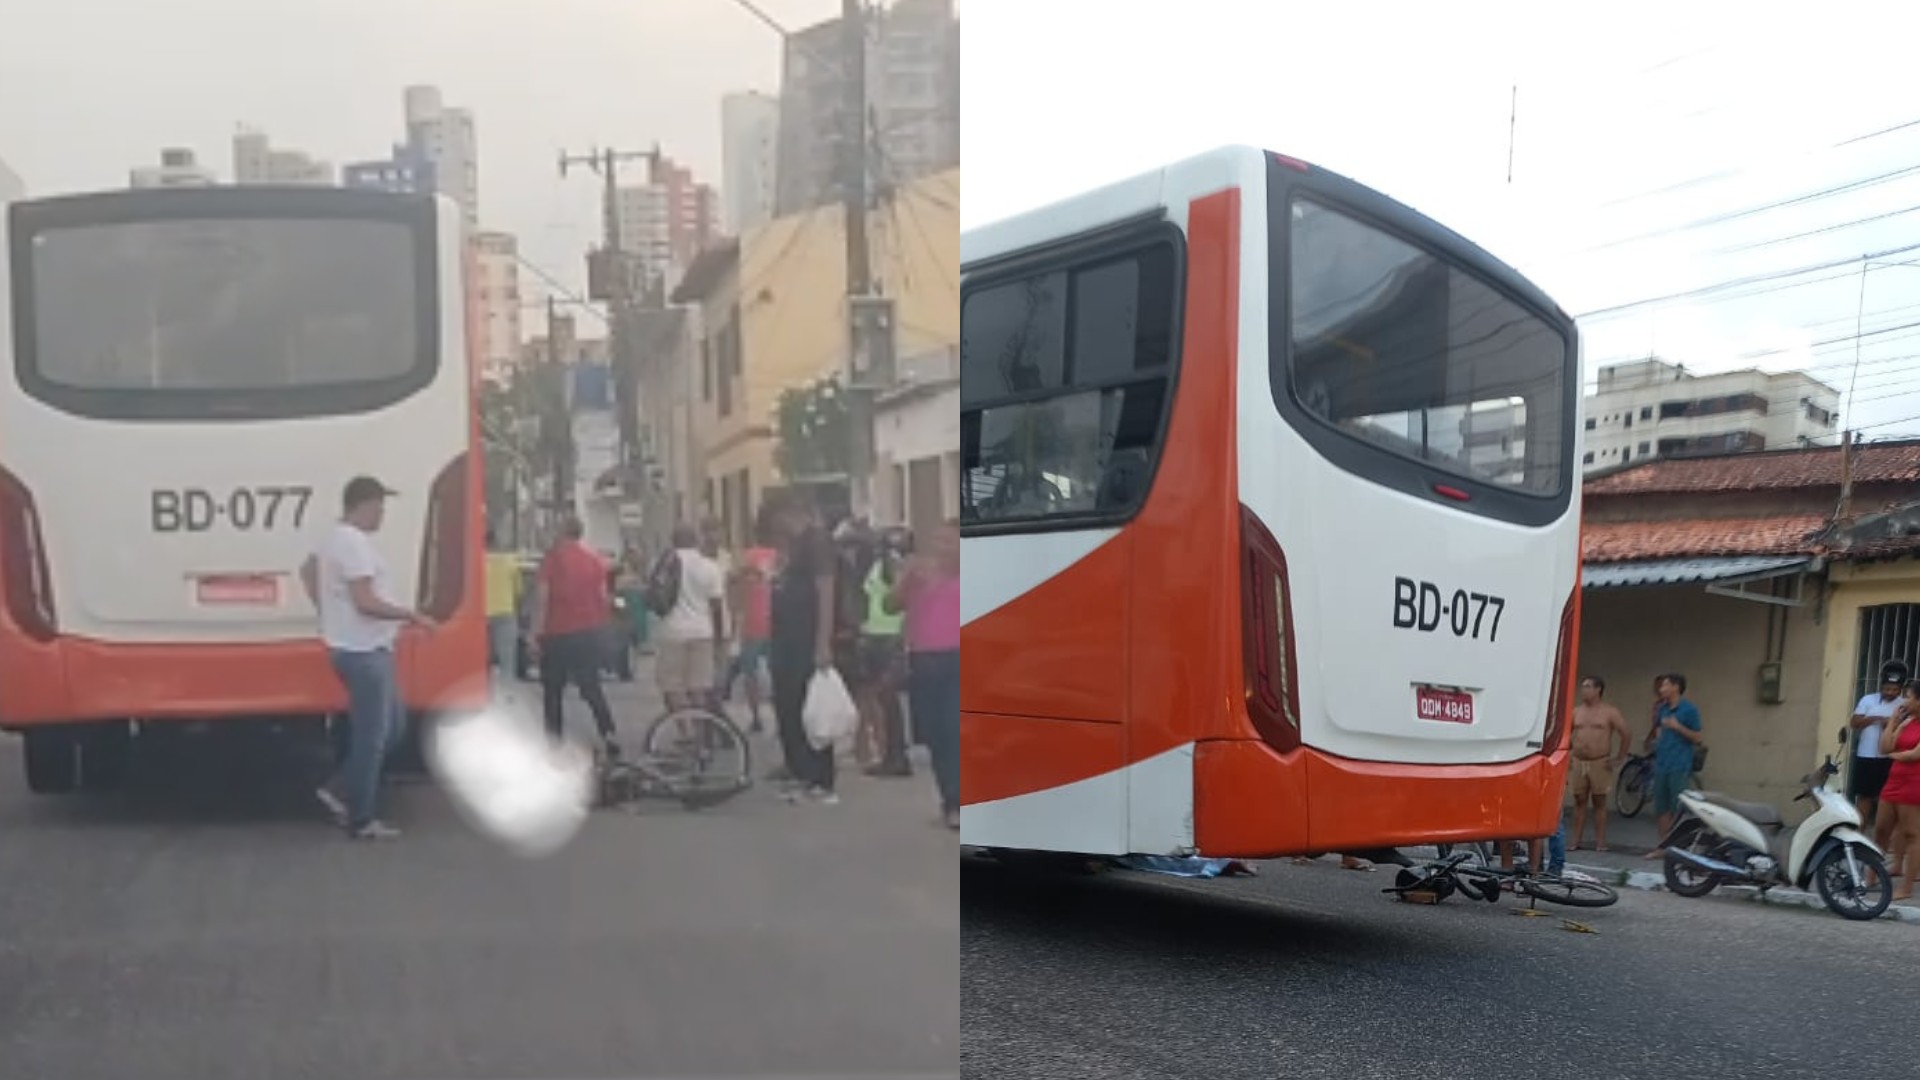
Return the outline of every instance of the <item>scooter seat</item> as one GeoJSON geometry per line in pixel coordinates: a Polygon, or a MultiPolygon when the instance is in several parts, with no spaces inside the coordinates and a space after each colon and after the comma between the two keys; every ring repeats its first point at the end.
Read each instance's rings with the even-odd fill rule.
{"type": "Polygon", "coordinates": [[[1733,799],[1716,793],[1700,793],[1704,801],[1732,812],[1759,826],[1768,827],[1782,825],[1782,819],[1778,810],[1769,805],[1733,799]]]}

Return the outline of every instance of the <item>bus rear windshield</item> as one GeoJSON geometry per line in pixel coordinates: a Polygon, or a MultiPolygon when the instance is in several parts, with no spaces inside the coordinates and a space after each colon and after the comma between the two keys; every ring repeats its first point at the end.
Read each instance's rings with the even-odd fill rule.
{"type": "Polygon", "coordinates": [[[204,402],[215,415],[221,400],[237,403],[301,391],[324,413],[325,391],[409,382],[431,369],[429,304],[423,310],[416,230],[399,221],[320,219],[168,219],[52,228],[30,238],[31,334],[20,367],[29,388],[61,405],[145,397],[204,402]]]}
{"type": "Polygon", "coordinates": [[[1307,199],[1291,202],[1289,253],[1291,390],[1303,410],[1366,444],[1490,485],[1541,498],[1559,495],[1569,482],[1569,465],[1563,454],[1570,344],[1555,327],[1462,269],[1381,229],[1307,199]]]}

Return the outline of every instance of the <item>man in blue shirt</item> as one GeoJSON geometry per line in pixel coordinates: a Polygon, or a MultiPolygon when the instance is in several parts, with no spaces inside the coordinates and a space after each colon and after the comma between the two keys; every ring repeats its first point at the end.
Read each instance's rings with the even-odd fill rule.
{"type": "MultiPolygon", "coordinates": [[[[1653,802],[1660,836],[1664,838],[1672,828],[1679,806],[1679,796],[1689,785],[1697,745],[1702,742],[1702,722],[1698,708],[1684,697],[1688,681],[1681,674],[1667,674],[1659,677],[1655,684],[1661,703],[1656,714],[1656,737],[1654,753],[1653,802]]],[[[1648,858],[1662,857],[1663,851],[1656,849],[1648,853],[1648,858]]]]}

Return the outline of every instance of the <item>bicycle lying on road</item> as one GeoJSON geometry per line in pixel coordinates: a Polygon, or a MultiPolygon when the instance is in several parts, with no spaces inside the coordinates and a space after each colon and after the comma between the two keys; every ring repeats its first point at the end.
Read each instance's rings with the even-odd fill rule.
{"type": "Polygon", "coordinates": [[[699,810],[721,804],[753,786],[750,746],[747,738],[726,715],[704,708],[681,708],[665,714],[649,725],[638,755],[600,756],[596,762],[596,807],[605,808],[634,804],[647,799],[677,800],[688,810],[699,810]]]}
{"type": "Polygon", "coordinates": [[[1457,851],[1429,864],[1399,869],[1394,886],[1381,890],[1403,900],[1422,900],[1434,904],[1457,893],[1469,899],[1496,902],[1503,893],[1512,892],[1536,901],[1582,908],[1599,908],[1614,905],[1620,897],[1614,889],[1577,871],[1559,875],[1535,874],[1525,870],[1504,870],[1479,859],[1477,851],[1457,851]]]}

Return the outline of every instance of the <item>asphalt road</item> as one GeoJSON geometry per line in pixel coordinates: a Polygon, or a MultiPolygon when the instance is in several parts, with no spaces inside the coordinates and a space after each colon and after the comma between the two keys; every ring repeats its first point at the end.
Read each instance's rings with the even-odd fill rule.
{"type": "Polygon", "coordinates": [[[1328,859],[1309,867],[1262,863],[1259,878],[1191,881],[1125,872],[1082,877],[1036,874],[969,857],[962,868],[962,1074],[999,1080],[1137,1077],[1272,1080],[1275,1076],[1360,1078],[1556,1076],[1591,1080],[1687,1076],[1913,1078],[1910,1013],[1920,968],[1920,927],[1892,922],[1853,924],[1824,913],[1629,891],[1614,908],[1570,914],[1595,933],[1574,933],[1558,918],[1516,918],[1512,899],[1496,907],[1454,899],[1436,907],[1400,904],[1379,893],[1390,873],[1346,873],[1328,859]]]}
{"type": "MultiPolygon", "coordinates": [[[[393,845],[352,844],[321,820],[293,760],[250,754],[244,762],[209,754],[137,793],[104,801],[34,798],[23,791],[17,739],[0,738],[0,1076],[10,1080],[142,1080],[612,1077],[952,1076],[958,1043],[957,846],[937,821],[930,780],[846,780],[839,807],[788,807],[763,787],[697,815],[669,805],[641,814],[599,813],[570,847],[546,860],[522,861],[470,832],[434,788],[418,784],[395,790],[392,817],[407,833],[393,845]]],[[[652,712],[645,690],[621,689],[615,708],[636,723],[652,712]]]]}

